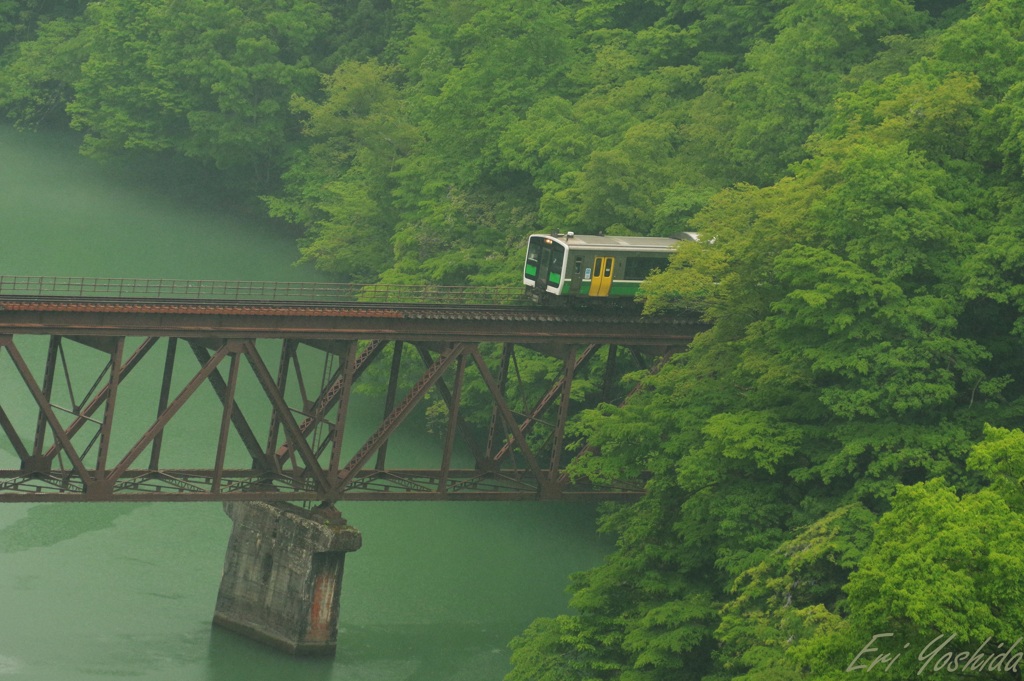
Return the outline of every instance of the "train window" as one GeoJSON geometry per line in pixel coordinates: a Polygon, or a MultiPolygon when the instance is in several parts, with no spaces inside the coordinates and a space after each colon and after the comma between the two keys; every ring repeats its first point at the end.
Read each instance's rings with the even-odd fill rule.
{"type": "Polygon", "coordinates": [[[655,269],[663,270],[667,268],[669,264],[669,257],[631,257],[627,259],[625,267],[624,279],[629,280],[643,280],[655,269]]]}
{"type": "Polygon", "coordinates": [[[558,244],[553,244],[549,247],[551,251],[551,256],[549,274],[549,282],[556,285],[561,281],[561,270],[564,262],[565,248],[558,244]]]}
{"type": "Polygon", "coordinates": [[[541,246],[541,241],[536,238],[532,238],[529,242],[526,262],[524,270],[524,276],[530,280],[536,280],[540,260],[541,246]]]}
{"type": "Polygon", "coordinates": [[[527,257],[527,262],[535,265],[539,263],[541,246],[539,240],[531,239],[528,250],[527,257]]]}
{"type": "Polygon", "coordinates": [[[564,250],[560,247],[556,246],[552,248],[551,269],[560,273],[561,271],[564,259],[564,250]]]}
{"type": "Polygon", "coordinates": [[[575,258],[573,274],[574,278],[578,278],[581,272],[582,266],[582,256],[578,256],[575,258]]]}

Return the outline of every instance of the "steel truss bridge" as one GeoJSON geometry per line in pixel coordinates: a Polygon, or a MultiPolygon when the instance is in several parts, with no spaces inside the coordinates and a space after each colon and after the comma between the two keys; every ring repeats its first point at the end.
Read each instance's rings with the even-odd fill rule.
{"type": "Polygon", "coordinates": [[[0,458],[0,501],[182,501],[249,500],[335,503],[340,500],[460,500],[625,499],[643,493],[636,484],[598,484],[568,477],[565,466],[573,457],[593,454],[585,443],[566,438],[575,377],[598,377],[604,399],[611,400],[623,367],[653,370],[705,327],[693,320],[640,318],[635,312],[552,310],[516,305],[520,290],[423,287],[353,287],[348,285],[0,276],[0,429],[11,450],[0,458]],[[440,451],[433,465],[401,468],[388,453],[388,441],[430,393],[443,400],[440,441],[423,447],[440,451]],[[360,384],[384,392],[381,416],[357,448],[352,441],[349,407],[360,384]],[[191,430],[197,413],[211,422],[210,435],[196,446],[164,445],[169,426],[191,430]],[[523,385],[520,363],[548,356],[547,386],[528,394],[523,385]]]}

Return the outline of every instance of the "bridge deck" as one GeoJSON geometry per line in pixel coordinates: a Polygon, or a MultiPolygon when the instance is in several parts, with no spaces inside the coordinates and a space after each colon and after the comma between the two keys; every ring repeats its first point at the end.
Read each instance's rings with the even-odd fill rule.
{"type": "Polygon", "coordinates": [[[269,302],[243,304],[226,301],[182,301],[40,297],[33,299],[0,297],[0,334],[43,334],[108,336],[172,336],[184,338],[272,338],[352,340],[375,339],[423,341],[613,343],[642,347],[685,346],[705,325],[691,319],[639,317],[635,312],[588,310],[564,310],[502,306],[355,303],[332,305],[269,302]]]}
{"type": "Polygon", "coordinates": [[[567,477],[564,465],[574,456],[593,454],[584,443],[566,444],[565,425],[571,416],[573,377],[590,363],[604,360],[604,396],[616,381],[617,348],[625,346],[640,365],[683,349],[704,324],[688,319],[646,318],[618,309],[569,310],[506,305],[466,305],[346,300],[255,299],[267,290],[219,282],[194,298],[167,297],[183,287],[167,284],[154,296],[151,284],[134,284],[126,297],[124,280],[79,280],[77,292],[69,280],[0,277],[0,366],[5,357],[14,365],[0,391],[0,428],[19,460],[15,467],[0,471],[0,501],[220,500],[237,499],[335,502],[343,499],[464,500],[583,499],[632,498],[643,491],[634,483],[597,484],[567,477]],[[436,468],[397,467],[387,461],[387,440],[431,390],[445,400],[449,419],[436,468]],[[210,463],[200,466],[161,449],[164,429],[204,383],[212,386],[220,402],[220,435],[210,446],[210,463]],[[120,386],[158,343],[165,347],[161,382],[132,389],[150,392],[155,420],[122,451],[110,444],[120,386]],[[341,456],[351,389],[365,369],[381,356],[391,358],[384,413],[372,436],[352,455],[341,456]],[[551,384],[526,402],[526,392],[509,385],[518,369],[517,353],[537,352],[557,359],[561,367],[551,384]],[[106,365],[81,399],[61,397],[56,387],[65,384],[71,396],[74,354],[64,350],[68,343],[102,355],[106,365]],[[467,425],[464,413],[482,404],[461,404],[465,376],[474,370],[483,387],[491,425],[483,432],[467,425]],[[261,390],[262,412],[251,422],[235,398],[242,367],[248,367],[261,390]],[[34,372],[20,350],[29,336],[49,338],[44,368],[34,372]],[[403,347],[413,347],[425,368],[402,397],[403,347]],[[267,338],[281,341],[276,375],[264,359],[267,338]],[[471,469],[452,462],[456,439],[472,452],[471,469]],[[12,408],[11,399],[29,400],[36,413],[33,437],[21,403],[12,408]],[[176,356],[178,346],[188,346],[197,362],[179,378],[186,361],[176,356]],[[323,368],[303,373],[310,351],[323,359],[323,368]],[[254,425],[268,430],[257,439],[254,425]]]}

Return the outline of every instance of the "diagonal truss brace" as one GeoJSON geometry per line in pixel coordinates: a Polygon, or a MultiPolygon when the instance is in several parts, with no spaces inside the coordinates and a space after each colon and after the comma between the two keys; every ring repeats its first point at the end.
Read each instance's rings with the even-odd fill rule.
{"type": "MultiPolygon", "coordinates": [[[[23,440],[9,413],[0,408],[0,432],[6,435],[21,463],[21,471],[0,471],[0,500],[13,500],[14,490],[32,490],[93,500],[157,498],[195,499],[264,498],[318,500],[330,503],[349,498],[480,498],[472,495],[507,494],[516,498],[553,498],[582,488],[565,478],[563,469],[563,443],[574,374],[603,346],[562,343],[564,368],[528,415],[516,414],[505,394],[504,367],[495,379],[475,339],[441,345],[411,340],[428,366],[417,382],[347,462],[341,456],[349,399],[359,374],[393,339],[372,341],[365,345],[356,340],[335,339],[312,346],[343,359],[333,374],[325,368],[318,392],[303,396],[306,413],[297,415],[285,397],[286,374],[271,375],[253,340],[170,337],[156,418],[126,452],[107,465],[107,457],[115,455],[109,438],[119,385],[161,338],[145,337],[126,360],[125,336],[62,336],[109,354],[111,360],[81,401],[75,404],[72,424],[61,426],[45,386],[32,375],[12,336],[0,336],[0,353],[8,352],[54,442],[40,457],[33,454],[41,439],[23,440]],[[138,459],[149,446],[157,447],[167,425],[206,381],[220,400],[220,427],[205,468],[166,468],[155,455],[147,465],[138,459]],[[439,462],[428,470],[377,467],[367,471],[367,464],[432,389],[441,392],[450,409],[439,462]],[[466,438],[464,415],[473,405],[462,405],[465,376],[475,368],[486,387],[486,409],[494,409],[490,432],[503,427],[507,442],[491,457],[466,438]],[[247,364],[266,398],[260,415],[284,432],[284,443],[259,444],[235,396],[247,364]],[[169,400],[175,343],[188,342],[200,366],[174,398],[169,400]],[[100,425],[100,448],[74,446],[74,435],[87,423],[100,425]],[[236,431],[251,461],[227,468],[230,430],[236,431]],[[452,466],[454,446],[458,438],[477,459],[475,471],[452,466]],[[528,441],[529,430],[539,422],[554,429],[544,446],[528,441]],[[330,430],[323,442],[311,435],[320,423],[330,430]],[[549,424],[540,417],[558,402],[549,424]],[[52,472],[49,463],[60,458],[61,468],[52,472]],[[105,407],[101,422],[91,416],[105,407]],[[516,464],[507,454],[518,449],[516,464]]],[[[63,365],[59,341],[51,340],[51,352],[63,365]]],[[[298,361],[286,345],[282,361],[298,361]]],[[[511,354],[511,344],[505,343],[502,368],[511,354]]],[[[252,396],[246,396],[247,411],[252,409],[252,396]]]]}

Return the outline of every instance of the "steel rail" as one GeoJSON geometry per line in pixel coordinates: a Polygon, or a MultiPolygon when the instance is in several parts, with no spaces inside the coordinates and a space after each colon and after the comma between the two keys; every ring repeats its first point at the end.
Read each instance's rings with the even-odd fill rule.
{"type": "Polygon", "coordinates": [[[505,304],[525,301],[523,287],[498,287],[337,283],[333,282],[292,282],[177,279],[115,278],[21,275],[0,275],[0,297],[34,296],[41,297],[142,299],[157,300],[190,300],[282,302],[331,304],[365,302],[378,303],[411,302],[452,305],[470,301],[505,304]]]}

